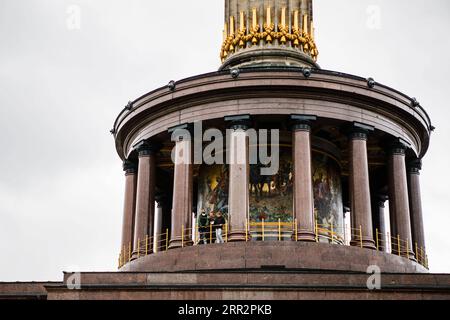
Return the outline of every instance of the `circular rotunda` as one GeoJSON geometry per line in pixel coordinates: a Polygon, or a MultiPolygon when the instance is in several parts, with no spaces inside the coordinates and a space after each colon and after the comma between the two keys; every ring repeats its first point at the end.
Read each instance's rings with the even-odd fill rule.
{"type": "Polygon", "coordinates": [[[433,127],[430,118],[417,100],[373,80],[338,72],[321,69],[317,62],[319,52],[314,40],[313,0],[225,0],[225,20],[220,57],[223,63],[218,71],[170,83],[130,102],[117,117],[112,131],[119,156],[124,162],[125,192],[122,239],[119,260],[120,271],[184,271],[257,269],[366,271],[369,266],[376,265],[384,272],[427,272],[428,267],[423,226],[420,184],[421,160],[427,152],[433,127]]]}

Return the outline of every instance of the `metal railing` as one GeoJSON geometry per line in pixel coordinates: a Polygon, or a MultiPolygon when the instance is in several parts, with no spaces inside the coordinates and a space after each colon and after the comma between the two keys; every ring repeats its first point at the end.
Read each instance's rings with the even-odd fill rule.
{"type": "MultiPolygon", "coordinates": [[[[233,231],[241,234],[245,234],[245,241],[299,241],[297,237],[299,226],[296,220],[291,222],[271,221],[266,221],[254,222],[247,220],[245,224],[245,230],[239,230],[233,229],[233,231]]],[[[337,226],[332,223],[326,224],[319,224],[316,220],[314,228],[315,238],[316,242],[350,246],[358,246],[365,249],[366,240],[371,240],[371,237],[364,238],[363,230],[361,226],[354,228],[342,226],[337,226]]],[[[401,239],[399,235],[393,236],[388,233],[383,235],[377,228],[373,237],[374,246],[377,251],[385,252],[411,259],[415,257],[418,263],[428,269],[428,258],[424,248],[419,247],[416,242],[412,247],[409,239],[401,239]]],[[[165,232],[154,236],[147,236],[143,239],[139,239],[135,248],[131,242],[122,248],[118,260],[119,269],[131,261],[147,255],[170,250],[170,233],[168,228],[165,232]]],[[[181,247],[212,244],[221,242],[226,243],[229,241],[230,232],[228,224],[214,226],[211,224],[205,227],[197,226],[193,228],[186,228],[182,227],[180,241],[181,247]],[[216,229],[222,229],[222,239],[218,238],[216,235],[216,229]]]]}
{"type": "Polygon", "coordinates": [[[277,222],[266,222],[264,219],[260,222],[248,222],[249,229],[248,233],[252,241],[291,241],[292,239],[294,227],[294,222],[281,222],[281,219],[277,222]]]}

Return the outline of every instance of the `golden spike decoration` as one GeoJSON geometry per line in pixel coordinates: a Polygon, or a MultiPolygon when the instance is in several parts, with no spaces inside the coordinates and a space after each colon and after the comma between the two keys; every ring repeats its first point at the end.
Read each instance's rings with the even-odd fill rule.
{"type": "Polygon", "coordinates": [[[287,26],[286,23],[286,9],[284,6],[281,11],[281,23],[279,26],[279,31],[282,33],[279,33],[281,43],[284,44],[286,43],[287,39],[286,37],[289,31],[287,26]]]}
{"type": "Polygon", "coordinates": [[[232,16],[230,16],[230,36],[234,36],[235,30],[234,17],[232,16]]]}
{"type": "Polygon", "coordinates": [[[228,37],[228,27],[227,23],[224,24],[223,37],[223,41],[226,41],[228,37]]]}
{"type": "Polygon", "coordinates": [[[240,13],[240,23],[239,40],[239,45],[242,49],[245,45],[244,38],[246,33],[245,20],[244,12],[242,10],[240,13]]]}
{"type": "Polygon", "coordinates": [[[240,13],[240,31],[245,31],[245,24],[244,17],[244,13],[242,10],[240,13]]]}
{"type": "Polygon", "coordinates": [[[310,47],[308,43],[308,15],[304,15],[303,18],[303,37],[307,38],[303,45],[303,51],[305,52],[310,51],[310,47]]]}
{"type": "Polygon", "coordinates": [[[296,48],[299,44],[299,38],[298,40],[300,30],[299,27],[299,12],[300,11],[296,10],[294,12],[294,21],[293,32],[295,36],[294,41],[293,43],[296,48]]]}
{"type": "Polygon", "coordinates": [[[303,18],[303,31],[305,35],[305,37],[308,32],[308,15],[304,15],[303,18]]]}
{"type": "Polygon", "coordinates": [[[294,28],[295,30],[299,30],[299,12],[300,11],[296,10],[294,12],[294,28]]]}
{"type": "Polygon", "coordinates": [[[234,45],[233,43],[235,32],[234,17],[232,16],[230,16],[230,26],[229,43],[229,52],[234,52],[234,45]]]}
{"type": "Polygon", "coordinates": [[[252,12],[252,35],[253,35],[252,39],[252,43],[255,44],[258,42],[257,34],[259,30],[257,13],[257,9],[253,7],[252,12]]]}
{"type": "Polygon", "coordinates": [[[271,18],[271,7],[267,7],[266,21],[266,25],[264,27],[266,35],[267,33],[266,40],[266,41],[270,43],[273,39],[272,38],[271,33],[273,30],[273,28],[271,18]]]}

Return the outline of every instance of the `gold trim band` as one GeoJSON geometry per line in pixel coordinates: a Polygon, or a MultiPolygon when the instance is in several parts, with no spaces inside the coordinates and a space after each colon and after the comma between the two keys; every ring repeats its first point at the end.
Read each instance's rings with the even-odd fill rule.
{"type": "Polygon", "coordinates": [[[267,10],[266,22],[261,26],[258,20],[257,9],[255,8],[252,9],[252,25],[247,29],[245,22],[244,12],[240,12],[240,24],[238,28],[235,28],[235,18],[231,15],[229,23],[225,23],[224,34],[224,40],[221,49],[220,57],[222,62],[231,54],[235,53],[239,49],[246,48],[248,44],[256,45],[262,41],[265,43],[271,43],[275,40],[278,40],[280,44],[285,45],[289,43],[296,48],[309,55],[316,61],[319,53],[314,40],[314,30],[312,20],[308,29],[308,15],[303,15],[303,24],[300,28],[299,21],[299,12],[297,9],[293,14],[294,17],[291,29],[286,22],[286,8],[281,8],[281,19],[277,26],[277,30],[275,30],[275,25],[271,18],[271,10],[269,6],[267,10]]]}

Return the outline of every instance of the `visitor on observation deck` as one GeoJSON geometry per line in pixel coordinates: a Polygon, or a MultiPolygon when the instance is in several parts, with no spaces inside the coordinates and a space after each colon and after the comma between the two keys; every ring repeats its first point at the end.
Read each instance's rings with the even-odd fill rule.
{"type": "Polygon", "coordinates": [[[225,227],[226,221],[221,212],[219,210],[214,221],[214,224],[216,236],[216,243],[224,243],[223,236],[222,236],[224,225],[225,227]]]}
{"type": "Polygon", "coordinates": [[[209,242],[210,244],[214,243],[216,239],[214,229],[215,231],[215,215],[214,211],[211,211],[209,214],[209,226],[207,235],[208,235],[209,242]]]}
{"type": "Polygon", "coordinates": [[[207,234],[209,227],[209,218],[207,214],[206,213],[205,209],[202,209],[198,219],[199,234],[200,236],[199,243],[207,244],[207,234]]]}

